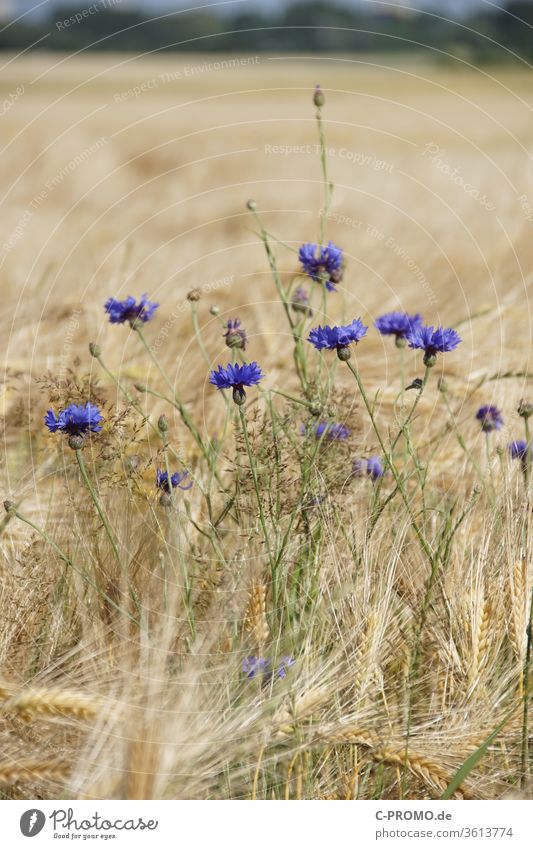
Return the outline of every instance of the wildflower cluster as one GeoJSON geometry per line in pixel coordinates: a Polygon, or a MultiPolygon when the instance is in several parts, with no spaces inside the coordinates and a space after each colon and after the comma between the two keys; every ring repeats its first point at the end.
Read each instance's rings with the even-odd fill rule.
{"type": "MultiPolygon", "coordinates": [[[[156,468],[150,458],[150,485],[162,506],[173,507],[173,492],[183,500],[184,511],[168,510],[154,522],[157,591],[147,596],[151,605],[159,594],[164,599],[165,627],[174,620],[178,623],[177,638],[165,643],[164,661],[181,670],[182,657],[190,650],[197,665],[198,647],[206,649],[205,656],[217,653],[216,666],[224,654],[232,659],[228,690],[237,683],[237,701],[253,701],[254,717],[260,717],[267,694],[259,688],[295,677],[295,659],[289,654],[279,657],[277,646],[290,646],[295,656],[307,651],[305,684],[310,690],[307,713],[301,712],[297,732],[306,725],[333,729],[328,749],[351,741],[338,730],[344,728],[338,705],[353,689],[353,668],[333,681],[331,655],[317,671],[312,669],[315,657],[314,634],[319,631],[323,644],[334,645],[334,655],[342,664],[355,661],[368,672],[359,652],[372,651],[372,664],[380,670],[378,686],[392,672],[395,693],[398,689],[397,647],[407,659],[406,686],[400,694],[406,746],[417,726],[410,727],[411,717],[425,731],[434,719],[410,701],[418,698],[417,673],[426,663],[426,641],[433,651],[432,629],[438,628],[440,612],[449,613],[450,596],[439,583],[443,574],[451,587],[457,582],[447,578],[455,566],[454,536],[464,521],[451,486],[438,484],[433,492],[429,470],[440,445],[439,440],[419,443],[416,425],[423,416],[424,402],[418,403],[430,380],[438,357],[456,350],[462,340],[454,328],[425,324],[421,313],[394,311],[378,315],[370,332],[364,314],[347,324],[327,324],[326,294],[335,292],[345,273],[344,251],[325,236],[330,187],[324,162],[324,209],[317,238],[300,245],[298,283],[305,274],[309,280],[296,289],[275,266],[277,247],[272,247],[269,234],[262,226],[255,200],[247,203],[260,228],[279,296],[279,311],[289,327],[285,339],[292,339],[295,381],[301,382],[298,398],[285,383],[281,367],[279,381],[265,393],[264,415],[248,416],[246,391],[265,380],[260,358],[245,363],[244,352],[258,344],[255,328],[250,328],[250,339],[239,318],[221,319],[218,305],[210,308],[231,360],[226,365],[210,361],[209,343],[204,344],[199,319],[204,306],[199,288],[187,293],[195,337],[207,365],[198,376],[223,393],[215,432],[200,427],[156,355],[156,348],[145,339],[143,326],[153,319],[159,305],[146,297],[108,298],[103,307],[110,324],[130,324],[166,388],[133,385],[143,392],[141,401],[116,377],[115,383],[139,418],[139,430],[158,441],[156,468]],[[371,394],[365,387],[363,362],[355,368],[354,346],[379,340],[377,334],[390,338],[398,349],[399,391],[371,394]],[[249,574],[247,559],[259,577],[242,628],[236,626],[235,609],[240,574],[249,574]],[[362,583],[369,602],[376,595],[384,605],[379,630],[363,620],[367,606],[354,597],[362,583]],[[172,418],[144,407],[151,395],[180,415],[179,451],[172,446],[172,418]],[[380,561],[388,521],[393,526],[391,536],[400,570],[391,569],[380,561]],[[403,374],[413,356],[408,349],[421,350],[426,368],[423,377],[403,374]],[[206,596],[216,597],[213,620],[224,622],[220,634],[211,635],[212,622],[204,614],[206,596]],[[334,543],[330,515],[342,541],[332,566],[324,562],[324,554],[334,543]],[[391,622],[387,653],[378,658],[376,634],[391,622]],[[233,430],[237,436],[233,468],[221,467],[220,458],[228,458],[227,442],[233,430]],[[343,379],[351,375],[346,406],[339,405],[338,371],[343,379]],[[354,612],[350,627],[341,632],[336,614],[346,607],[354,612]],[[315,620],[307,617],[322,617],[325,597],[333,599],[335,618],[315,620]],[[404,570],[416,546],[414,580],[405,580],[404,570]],[[354,445],[364,416],[372,435],[354,445]],[[329,706],[313,694],[329,688],[334,694],[329,706]],[[241,662],[244,631],[254,646],[241,662]],[[400,628],[385,610],[390,602],[399,612],[400,628]],[[320,325],[311,304],[316,297],[322,298],[320,325]],[[220,616],[225,598],[230,598],[228,617],[220,616]],[[192,445],[190,465],[181,455],[192,445]],[[221,587],[211,587],[221,572],[221,587]],[[216,566],[209,570],[203,567],[212,559],[216,566]],[[347,490],[358,494],[356,505],[350,495],[347,490]],[[224,393],[230,389],[235,407],[224,393]],[[194,486],[191,498],[182,495],[194,486]],[[368,509],[359,509],[365,496],[368,509]],[[275,394],[285,396],[278,406],[275,394]],[[340,634],[342,652],[335,644],[340,634]],[[255,680],[257,688],[242,682],[255,680]],[[193,527],[193,543],[187,538],[193,527]],[[423,607],[417,610],[417,595],[423,607]]],[[[57,413],[50,408],[43,419],[50,433],[65,434],[98,514],[98,531],[107,534],[106,557],[116,557],[112,575],[129,577],[130,550],[147,551],[148,545],[128,547],[129,540],[119,538],[87,470],[81,448],[104,429],[104,417],[98,405],[88,401],[80,404],[62,402],[57,413]]],[[[487,454],[480,462],[459,429],[461,423],[451,406],[453,393],[442,382],[431,401],[447,406],[449,417],[442,430],[454,436],[483,484],[482,497],[497,506],[490,451],[505,423],[502,411],[493,404],[482,404],[468,422],[487,454]]],[[[521,464],[527,489],[532,463],[532,451],[529,430],[533,405],[522,399],[517,411],[523,422],[525,438],[507,443],[507,454],[521,464]]],[[[258,764],[254,786],[275,787],[273,763],[282,753],[277,739],[274,755],[263,758],[269,776],[260,778],[258,764]]],[[[130,618],[142,612],[142,582],[137,576],[131,585],[131,600],[124,592],[130,618]]],[[[102,585],[106,604],[116,604],[120,596],[106,577],[102,585]]],[[[321,110],[326,100],[319,85],[313,95],[322,140],[321,110]]],[[[138,465],[126,480],[134,497],[147,501],[142,488],[135,488],[138,465]]],[[[292,705],[280,685],[269,694],[279,697],[282,717],[292,705]]],[[[114,377],[104,363],[101,347],[91,343],[90,351],[98,366],[114,377]]],[[[395,754],[397,740],[391,740],[392,764],[401,771],[408,759],[395,754]]],[[[463,640],[461,619],[454,618],[459,647],[471,643],[463,640]]],[[[92,580],[99,570],[91,569],[90,599],[100,586],[92,580]]],[[[286,349],[280,345],[277,364],[282,367],[286,349]]],[[[505,644],[504,666],[515,647],[505,644]]],[[[365,687],[374,686],[375,675],[367,674],[365,687]]],[[[84,391],[72,396],[76,399],[96,396],[84,391]]],[[[12,519],[18,514],[11,501],[7,503],[12,519]]],[[[356,716],[352,705],[343,718],[356,716]]],[[[251,773],[239,763],[239,769],[245,777],[251,773]]],[[[106,433],[114,429],[107,415],[106,433]]],[[[389,723],[396,737],[399,723],[389,723]]],[[[459,562],[460,574],[471,574],[459,562]]],[[[265,714],[269,728],[274,714],[265,714]]],[[[472,677],[471,667],[464,663],[468,677],[472,677]]],[[[484,679],[483,699],[489,692],[484,679]]],[[[294,737],[297,747],[306,740],[294,737]]],[[[154,512],[147,503],[146,517],[154,512]]],[[[380,751],[389,744],[379,740],[380,751]]],[[[524,685],[522,691],[528,697],[530,689],[524,685]]],[[[386,703],[395,706],[396,695],[386,703]]],[[[483,595],[489,584],[482,580],[483,595]]],[[[223,344],[218,329],[216,343],[223,344]]],[[[85,572],[76,569],[80,581],[85,572]]],[[[141,615],[134,623],[143,626],[141,615]]],[[[522,650],[518,634],[515,643],[522,650]]],[[[474,671],[480,675],[481,662],[474,671]]]]}

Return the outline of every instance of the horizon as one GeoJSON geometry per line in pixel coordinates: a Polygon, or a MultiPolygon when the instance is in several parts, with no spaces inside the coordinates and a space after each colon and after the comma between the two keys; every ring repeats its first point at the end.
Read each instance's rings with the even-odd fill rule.
{"type": "MultiPolygon", "coordinates": [[[[255,13],[263,11],[272,14],[278,14],[288,6],[302,5],[307,0],[220,0],[196,2],[196,0],[95,0],[90,5],[106,7],[110,11],[138,11],[148,17],[150,13],[159,14],[182,10],[199,11],[203,9],[228,15],[249,10],[255,13]]],[[[330,3],[324,0],[326,5],[376,13],[406,12],[416,11],[438,14],[440,9],[443,13],[443,17],[466,17],[472,13],[483,12],[489,14],[508,5],[509,0],[334,0],[330,3]]],[[[47,18],[58,9],[68,7],[82,9],[89,5],[81,0],[0,0],[0,17],[6,20],[20,20],[24,18],[47,18]]],[[[531,4],[533,0],[523,0],[531,4]]]]}

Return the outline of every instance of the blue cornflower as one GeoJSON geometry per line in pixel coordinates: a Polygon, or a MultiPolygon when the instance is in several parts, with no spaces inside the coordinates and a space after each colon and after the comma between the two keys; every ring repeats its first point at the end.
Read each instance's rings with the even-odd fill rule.
{"type": "Polygon", "coordinates": [[[308,511],[320,506],[327,498],[327,494],[319,494],[317,495],[311,496],[303,501],[301,509],[304,511],[308,511]]]}
{"type": "Polygon", "coordinates": [[[457,332],[450,328],[416,325],[407,332],[406,337],[411,348],[424,350],[424,363],[427,367],[431,367],[435,365],[437,353],[442,353],[451,351],[457,347],[462,341],[457,332]]]}
{"type": "MultiPolygon", "coordinates": [[[[264,683],[268,683],[272,679],[271,664],[271,659],[250,655],[243,659],[241,668],[243,673],[247,678],[251,679],[257,676],[261,676],[264,683]]],[[[281,679],[286,678],[288,671],[295,663],[294,659],[290,656],[283,656],[280,660],[278,665],[274,674],[274,678],[281,679]]]]}
{"type": "Polygon", "coordinates": [[[187,490],[191,488],[193,484],[192,480],[187,484],[183,486],[180,484],[189,476],[189,472],[185,471],[181,473],[177,472],[172,474],[170,478],[171,484],[169,487],[168,472],[157,469],[156,474],[156,486],[164,491],[165,493],[170,494],[171,488],[174,489],[178,488],[182,490],[187,490]]]}
{"type": "Polygon", "coordinates": [[[333,327],[327,326],[314,328],[309,332],[308,341],[312,343],[317,350],[327,349],[332,350],[336,350],[339,358],[344,361],[348,360],[351,355],[349,345],[353,343],[358,343],[365,335],[368,327],[363,325],[360,319],[358,318],[353,320],[351,324],[346,326],[337,326],[333,327]]]}
{"type": "Polygon", "coordinates": [[[350,430],[343,425],[338,423],[319,422],[318,424],[310,422],[311,427],[304,425],[301,426],[301,433],[304,435],[310,431],[317,440],[324,438],[330,440],[346,440],[350,434],[350,430]]]}
{"type": "Polygon", "coordinates": [[[480,407],[476,414],[476,419],[480,421],[482,432],[489,433],[494,430],[499,430],[502,426],[504,422],[501,411],[496,406],[490,405],[485,405],[480,407]]]}
{"type": "Polygon", "coordinates": [[[508,448],[511,455],[512,459],[519,459],[524,462],[527,458],[529,453],[527,441],[523,440],[513,441],[514,442],[509,443],[508,448]]]}
{"type": "Polygon", "coordinates": [[[255,656],[255,654],[244,658],[242,662],[242,672],[250,679],[259,674],[264,676],[269,674],[270,662],[268,659],[255,656]]]}
{"type": "Polygon", "coordinates": [[[378,456],[371,456],[367,459],[356,459],[353,463],[353,470],[355,475],[359,477],[367,475],[374,481],[375,481],[384,476],[385,472],[381,460],[378,456]]]}
{"type": "Polygon", "coordinates": [[[232,389],[234,402],[240,405],[244,404],[246,397],[244,386],[250,386],[259,383],[265,376],[256,361],[251,363],[242,365],[229,363],[226,367],[219,365],[218,370],[214,370],[210,373],[209,382],[214,385],[219,389],[232,389]]]}
{"type": "Polygon", "coordinates": [[[301,287],[297,287],[294,292],[291,299],[291,305],[294,311],[308,316],[312,316],[313,312],[309,304],[309,294],[305,288],[301,287]]]}
{"type": "Polygon", "coordinates": [[[420,314],[410,315],[404,312],[394,311],[385,314],[377,318],[375,325],[381,335],[394,335],[397,347],[405,347],[407,333],[415,327],[421,325],[422,319],[420,314]]]}
{"type": "Polygon", "coordinates": [[[109,319],[111,323],[124,323],[128,321],[132,327],[139,321],[146,322],[152,318],[159,304],[151,302],[147,300],[147,295],[143,293],[137,305],[136,299],[129,295],[125,300],[121,301],[111,297],[107,300],[104,306],[105,311],[109,314],[109,319]]]}
{"type": "Polygon", "coordinates": [[[69,443],[71,447],[77,449],[83,447],[83,441],[88,432],[99,433],[102,429],[100,422],[104,419],[97,406],[88,402],[84,405],[71,404],[56,416],[52,409],[48,410],[44,418],[45,424],[52,433],[58,431],[70,435],[69,443]]]}
{"type": "Polygon", "coordinates": [[[323,283],[328,291],[335,291],[335,284],[342,280],[343,268],[343,254],[342,249],[336,246],[330,241],[326,247],[320,246],[315,243],[307,243],[302,245],[299,250],[299,259],[301,263],[303,271],[313,280],[319,283],[323,283]]]}
{"type": "Polygon", "coordinates": [[[242,327],[239,318],[227,320],[225,335],[223,334],[226,340],[226,345],[231,348],[238,348],[243,350],[246,348],[247,340],[247,336],[244,328],[242,327]]]}
{"type": "Polygon", "coordinates": [[[280,659],[276,674],[277,678],[282,679],[286,677],[289,670],[295,663],[294,659],[290,656],[284,656],[280,659]]]}

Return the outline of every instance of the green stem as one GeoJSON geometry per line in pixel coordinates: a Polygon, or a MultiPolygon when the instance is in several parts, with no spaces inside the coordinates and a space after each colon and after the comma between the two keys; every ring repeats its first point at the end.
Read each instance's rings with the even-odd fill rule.
{"type": "Polygon", "coordinates": [[[332,187],[328,177],[327,168],[327,151],[325,141],[325,135],[323,126],[321,108],[318,106],[316,116],[318,129],[320,148],[320,159],[323,178],[324,194],[324,205],[321,212],[320,235],[320,245],[322,246],[324,242],[327,216],[329,212],[329,208],[331,203],[332,187]]]}
{"type": "MultiPolygon", "coordinates": [[[[348,360],[347,365],[355,378],[362,398],[370,418],[375,433],[383,453],[384,457],[388,458],[388,463],[403,500],[408,512],[412,526],[424,552],[430,561],[433,562],[433,553],[420,528],[413,514],[409,499],[404,487],[404,483],[399,474],[394,464],[391,454],[388,452],[376,422],[373,410],[369,402],[358,372],[348,360]]],[[[403,427],[405,428],[411,419],[421,394],[425,385],[424,381],[410,414],[406,422],[403,427]]],[[[425,381],[427,379],[427,371],[425,381]]],[[[395,445],[399,437],[397,437],[395,445]]]]}
{"type": "Polygon", "coordinates": [[[496,498],[493,472],[492,467],[490,452],[490,433],[486,431],[485,436],[485,447],[486,461],[488,472],[490,487],[490,499],[493,506],[495,505],[496,498]]]}
{"type": "MultiPolygon", "coordinates": [[[[533,644],[533,590],[532,588],[527,628],[526,654],[523,675],[523,700],[521,761],[522,771],[522,787],[527,786],[529,775],[529,729],[528,725],[529,715],[529,683],[531,659],[533,644]]],[[[530,437],[528,417],[524,417],[526,440],[526,451],[524,473],[526,488],[525,522],[524,537],[524,561],[526,569],[530,559],[529,542],[531,507],[531,500],[529,486],[529,470],[531,459],[530,437]],[[528,472],[526,478],[526,468],[528,472]]]]}
{"type": "Polygon", "coordinates": [[[297,404],[304,406],[308,408],[313,406],[312,402],[302,400],[295,397],[289,394],[283,392],[279,390],[271,389],[270,392],[283,397],[297,404]]]}
{"type": "Polygon", "coordinates": [[[268,234],[264,227],[260,217],[256,210],[253,210],[253,215],[256,220],[260,230],[260,236],[266,252],[272,276],[287,318],[293,339],[294,345],[293,354],[297,375],[300,381],[304,394],[308,396],[308,385],[306,360],[301,337],[298,331],[298,326],[292,318],[288,297],[278,271],[275,257],[270,246],[268,234]]]}
{"type": "Polygon", "coordinates": [[[404,412],[405,394],[405,345],[403,345],[398,348],[399,353],[400,369],[400,407],[402,416],[404,412]]]}
{"type": "Polygon", "coordinates": [[[117,544],[103,509],[99,501],[98,497],[87,472],[84,461],[81,448],[75,450],[76,457],[81,474],[88,489],[97,511],[101,519],[112,547],[117,561],[120,567],[122,567],[121,560],[117,544]]]}
{"type": "Polygon", "coordinates": [[[527,634],[526,655],[523,673],[523,706],[522,729],[521,760],[521,783],[523,787],[527,785],[529,773],[529,733],[528,729],[529,709],[529,680],[533,638],[533,591],[532,589],[527,629],[527,634]]]}
{"type": "Polygon", "coordinates": [[[446,391],[442,393],[447,410],[450,417],[451,428],[456,438],[458,443],[475,470],[481,481],[483,481],[484,477],[483,472],[465,442],[459,430],[455,416],[449,402],[446,391]]]}
{"type": "Polygon", "coordinates": [[[528,492],[529,486],[531,463],[531,444],[529,424],[529,416],[524,416],[525,437],[526,445],[526,452],[524,456],[524,462],[523,464],[526,492],[528,492]]]}
{"type": "Polygon", "coordinates": [[[173,385],[168,376],[160,364],[145,336],[141,328],[136,326],[135,329],[152,362],[170,390],[172,394],[173,399],[172,403],[178,410],[185,424],[193,436],[193,437],[205,455],[205,448],[199,432],[189,416],[181,401],[176,393],[173,385]]]}
{"type": "MultiPolygon", "coordinates": [[[[259,513],[259,517],[271,568],[274,569],[274,563],[270,548],[269,537],[266,525],[260,492],[255,463],[250,444],[249,439],[245,415],[243,406],[239,406],[239,414],[246,448],[252,474],[258,507],[259,513]]],[[[273,588],[274,586],[274,574],[273,576],[273,588]]]]}
{"type": "Polygon", "coordinates": [[[191,315],[194,333],[196,341],[204,359],[209,368],[211,368],[212,364],[201,337],[201,333],[198,321],[198,311],[197,302],[191,300],[191,315]]]}

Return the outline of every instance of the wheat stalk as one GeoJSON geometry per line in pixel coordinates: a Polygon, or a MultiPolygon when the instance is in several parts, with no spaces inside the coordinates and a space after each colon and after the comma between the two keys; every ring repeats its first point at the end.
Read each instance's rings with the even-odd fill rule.
{"type": "MultiPolygon", "coordinates": [[[[452,775],[446,770],[434,759],[421,754],[411,749],[399,748],[391,744],[380,744],[379,737],[375,732],[356,726],[351,726],[323,733],[320,737],[330,743],[348,743],[363,746],[367,751],[368,756],[376,762],[407,769],[414,775],[419,778],[432,790],[437,789],[441,792],[447,787],[452,775]]],[[[466,798],[464,787],[457,791],[466,798]]]]}
{"type": "Polygon", "coordinates": [[[516,659],[521,663],[523,659],[525,645],[526,625],[526,565],[525,560],[516,560],[511,573],[510,587],[511,607],[511,614],[509,618],[509,637],[516,659]]]}
{"type": "Polygon", "coordinates": [[[267,588],[263,583],[253,585],[249,593],[244,625],[246,632],[250,634],[257,644],[260,650],[268,640],[270,633],[266,613],[266,598],[267,588]]]}
{"type": "Polygon", "coordinates": [[[4,679],[0,679],[0,709],[2,709],[2,703],[3,703],[12,697],[14,692],[16,692],[16,689],[14,685],[4,679]]]}
{"type": "Polygon", "coordinates": [[[331,698],[331,692],[325,688],[315,688],[296,698],[293,705],[289,708],[286,703],[283,703],[274,715],[273,720],[276,730],[276,737],[280,738],[284,738],[290,735],[294,732],[294,724],[290,724],[308,717],[314,710],[326,701],[331,698]]]}
{"type": "Polygon", "coordinates": [[[141,800],[154,798],[154,785],[157,772],[157,745],[147,737],[149,733],[145,730],[138,739],[134,739],[130,744],[126,768],[124,772],[124,798],[141,800]]]}
{"type": "Polygon", "coordinates": [[[486,664],[489,650],[491,633],[491,616],[493,609],[491,600],[488,596],[484,602],[482,614],[480,618],[477,639],[477,666],[479,671],[486,664]]]}
{"type": "Polygon", "coordinates": [[[34,717],[53,716],[73,717],[81,719],[89,719],[95,717],[101,708],[101,703],[97,700],[78,693],[61,690],[41,688],[25,690],[9,700],[0,705],[2,712],[15,714],[24,721],[31,721],[34,717]]]}
{"type": "Polygon", "coordinates": [[[474,689],[479,681],[479,676],[480,672],[487,662],[491,633],[491,614],[493,609],[490,598],[486,597],[478,612],[476,627],[472,643],[472,647],[470,669],[470,695],[472,695],[474,689]]]}
{"type": "Polygon", "coordinates": [[[0,782],[10,784],[21,781],[50,780],[62,780],[66,778],[70,771],[71,767],[66,762],[50,760],[35,760],[29,759],[18,761],[0,761],[0,782]]]}

